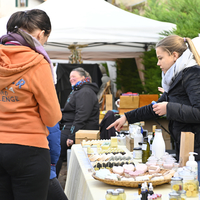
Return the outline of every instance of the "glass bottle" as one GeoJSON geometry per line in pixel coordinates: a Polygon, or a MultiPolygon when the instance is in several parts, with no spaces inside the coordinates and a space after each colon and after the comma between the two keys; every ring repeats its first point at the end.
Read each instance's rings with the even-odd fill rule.
{"type": "Polygon", "coordinates": [[[153,125],[152,128],[152,136],[150,140],[150,156],[152,153],[152,144],[154,139],[156,127],[156,125],[153,125]]]}
{"type": "Polygon", "coordinates": [[[162,130],[160,129],[156,129],[155,132],[154,141],[153,139],[152,148],[152,154],[158,159],[160,159],[165,153],[165,144],[162,134],[162,130]]]}
{"type": "Polygon", "coordinates": [[[119,200],[126,200],[126,195],[124,189],[117,189],[117,190],[119,193],[119,200]]]}
{"type": "Polygon", "coordinates": [[[142,142],[143,142],[143,136],[141,132],[141,128],[142,127],[138,126],[135,134],[134,135],[134,149],[136,147],[140,147],[139,143],[142,142]]]}
{"type": "Polygon", "coordinates": [[[149,183],[149,189],[148,194],[152,195],[153,194],[154,194],[153,190],[153,186],[152,183],[149,183]]]}
{"type": "Polygon", "coordinates": [[[150,157],[150,146],[148,141],[148,137],[146,137],[145,136],[144,141],[142,144],[142,163],[146,163],[148,158],[150,157]]]}
{"type": "Polygon", "coordinates": [[[138,195],[142,194],[141,193],[141,184],[138,184],[138,195]]]}

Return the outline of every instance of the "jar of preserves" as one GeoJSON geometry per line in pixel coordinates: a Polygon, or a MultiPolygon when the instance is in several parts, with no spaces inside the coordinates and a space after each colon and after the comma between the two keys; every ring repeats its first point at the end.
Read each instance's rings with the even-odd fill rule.
{"type": "Polygon", "coordinates": [[[106,192],[106,197],[105,195],[106,200],[111,200],[112,192],[115,190],[111,189],[108,189],[106,192]]]}
{"type": "Polygon", "coordinates": [[[119,198],[120,196],[119,200],[126,200],[126,195],[124,189],[117,189],[117,190],[119,193],[119,198]]]}
{"type": "Polygon", "coordinates": [[[136,159],[142,159],[142,148],[140,147],[136,147],[134,148],[133,149],[133,158],[136,159]]]}
{"type": "Polygon", "coordinates": [[[172,177],[171,180],[171,187],[172,191],[179,193],[179,192],[183,190],[183,178],[179,177],[172,177]]]}
{"type": "Polygon", "coordinates": [[[120,200],[119,193],[118,191],[113,191],[111,196],[110,200],[120,200]]]}
{"type": "Polygon", "coordinates": [[[187,191],[186,192],[186,197],[197,197],[198,195],[199,183],[197,179],[196,181],[196,174],[194,172],[187,168],[184,168],[184,170],[179,172],[179,176],[183,178],[183,190],[187,191]]]}

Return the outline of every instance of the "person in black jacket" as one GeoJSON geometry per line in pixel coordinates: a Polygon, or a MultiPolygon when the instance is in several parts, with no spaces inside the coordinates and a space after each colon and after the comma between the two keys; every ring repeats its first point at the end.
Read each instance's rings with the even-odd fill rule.
{"type": "Polygon", "coordinates": [[[75,142],[75,134],[79,129],[88,130],[99,130],[99,105],[98,101],[97,96],[99,89],[96,83],[91,83],[91,78],[88,72],[83,69],[79,67],[72,70],[70,74],[70,82],[72,87],[72,91],[69,96],[62,111],[62,119],[60,123],[61,129],[62,129],[61,134],[61,154],[58,162],[56,168],[57,177],[58,177],[62,164],[63,160],[66,159],[66,152],[75,142]]]}
{"type": "MultiPolygon", "coordinates": [[[[199,179],[200,181],[200,65],[200,58],[194,44],[190,38],[185,38],[175,35],[170,35],[156,44],[156,52],[158,60],[157,64],[162,69],[162,85],[164,92],[155,105],[151,104],[128,112],[109,126],[108,129],[114,126],[118,132],[127,119],[130,124],[141,121],[156,118],[165,114],[169,122],[169,131],[175,142],[176,153],[177,161],[179,158],[181,132],[191,132],[195,134],[194,151],[199,154],[196,157],[199,167],[198,166],[199,179]]],[[[197,42],[200,38],[195,39],[197,42]]]]}

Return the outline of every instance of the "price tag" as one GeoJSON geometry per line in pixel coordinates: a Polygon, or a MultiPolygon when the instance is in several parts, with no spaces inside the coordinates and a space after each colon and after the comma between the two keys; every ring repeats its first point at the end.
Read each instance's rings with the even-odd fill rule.
{"type": "Polygon", "coordinates": [[[142,144],[142,150],[146,150],[147,148],[147,144],[142,144]]]}

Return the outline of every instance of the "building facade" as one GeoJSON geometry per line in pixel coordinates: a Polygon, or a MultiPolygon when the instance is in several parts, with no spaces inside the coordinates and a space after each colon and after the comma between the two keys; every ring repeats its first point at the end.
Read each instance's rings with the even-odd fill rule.
{"type": "Polygon", "coordinates": [[[33,8],[38,5],[44,2],[44,0],[0,0],[0,17],[4,17],[5,16],[10,15],[15,12],[17,11],[30,9],[33,8]]]}

